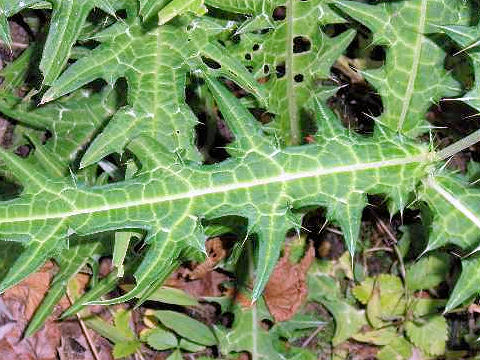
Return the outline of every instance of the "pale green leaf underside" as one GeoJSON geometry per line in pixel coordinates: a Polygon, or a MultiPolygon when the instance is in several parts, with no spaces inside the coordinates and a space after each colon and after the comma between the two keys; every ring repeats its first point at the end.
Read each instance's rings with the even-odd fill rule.
{"type": "Polygon", "coordinates": [[[295,145],[303,142],[302,136],[307,135],[307,130],[303,119],[308,102],[323,88],[318,85],[319,81],[330,77],[330,68],[353,39],[356,31],[350,30],[334,38],[328,37],[320,28],[325,25],[345,22],[327,5],[332,2],[328,0],[297,1],[290,0],[250,1],[246,0],[238,1],[208,0],[207,4],[213,7],[232,12],[245,14],[252,16],[237,29],[239,42],[228,45],[229,49],[251,69],[255,77],[264,81],[269,100],[269,110],[277,115],[272,124],[282,142],[295,145]],[[284,7],[285,19],[276,19],[274,15],[275,9],[280,6],[284,7]],[[258,30],[269,30],[265,34],[258,30]]]}
{"type": "Polygon", "coordinates": [[[43,102],[51,101],[80,87],[98,78],[102,78],[111,83],[121,77],[126,77],[128,84],[128,105],[118,111],[106,127],[90,146],[82,161],[82,166],[91,165],[111,153],[123,151],[128,142],[139,136],[147,135],[155,138],[166,148],[161,152],[174,153],[186,159],[195,160],[199,158],[194,142],[194,128],[199,121],[185,102],[185,90],[187,74],[193,71],[231,77],[240,85],[257,95],[261,101],[265,102],[262,88],[238,61],[232,58],[219,46],[210,41],[206,32],[195,27],[191,30],[165,25],[146,33],[137,21],[130,25],[122,24],[115,24],[113,35],[86,57],[79,60],[58,79],[44,96],[43,102]],[[202,56],[218,62],[222,67],[216,71],[209,69],[202,61],[202,56]]]}
{"type": "MultiPolygon", "coordinates": [[[[64,68],[70,56],[70,52],[72,47],[80,36],[82,29],[90,12],[96,7],[114,15],[115,9],[112,4],[115,1],[105,0],[48,0],[52,5],[52,16],[50,28],[44,48],[40,68],[44,76],[43,84],[50,85],[60,74],[64,68]]],[[[22,1],[12,0],[0,0],[0,38],[9,45],[11,42],[11,38],[8,26],[7,18],[23,10],[43,1],[37,0],[26,0],[22,1]]]]}
{"type": "Polygon", "coordinates": [[[472,88],[465,94],[459,98],[455,99],[462,101],[471,106],[476,110],[480,110],[480,82],[478,81],[480,78],[480,56],[478,52],[478,48],[480,37],[480,26],[473,27],[459,26],[450,25],[452,26],[442,26],[441,29],[460,46],[462,52],[467,52],[472,60],[475,78],[476,80],[472,88]]]}
{"type": "Polygon", "coordinates": [[[424,117],[431,104],[443,97],[458,95],[461,89],[444,67],[446,52],[429,36],[442,31],[434,25],[467,24],[470,16],[469,5],[460,0],[427,0],[387,1],[374,5],[345,0],[334,1],[339,8],[372,30],[375,44],[386,46],[386,62],[383,68],[363,72],[367,79],[381,95],[385,112],[376,120],[395,131],[411,136],[416,136],[428,131],[429,126],[424,117]]]}
{"type": "MultiPolygon", "coordinates": [[[[386,194],[396,199],[400,188],[402,192],[411,192],[424,175],[432,157],[423,147],[397,139],[391,140],[387,138],[361,139],[344,131],[331,138],[329,133],[335,126],[332,118],[324,117],[323,144],[279,149],[267,144],[258,124],[246,111],[243,116],[226,119],[236,135],[234,157],[220,164],[213,165],[177,164],[159,159],[154,156],[158,147],[153,140],[145,139],[131,143],[132,151],[149,165],[146,170],[131,180],[106,186],[89,187],[74,183],[72,179],[50,178],[34,167],[10,154],[4,152],[3,157],[17,178],[24,182],[25,190],[21,197],[6,203],[0,208],[0,234],[3,238],[25,242],[26,248],[2,285],[3,289],[17,282],[34,270],[53,252],[72,231],[84,235],[115,229],[138,229],[146,231],[150,249],[136,272],[137,286],[127,297],[132,297],[166,277],[187,251],[203,253],[203,237],[200,219],[213,219],[229,215],[239,215],[247,218],[252,231],[259,235],[260,253],[254,297],[259,296],[276,261],[286,232],[297,225],[288,222],[290,210],[312,205],[325,206],[328,210],[328,217],[342,226],[349,250],[354,253],[359,230],[361,213],[366,203],[366,194],[386,194]]],[[[220,102],[236,101],[228,91],[217,88],[214,81],[210,87],[220,102]]]]}

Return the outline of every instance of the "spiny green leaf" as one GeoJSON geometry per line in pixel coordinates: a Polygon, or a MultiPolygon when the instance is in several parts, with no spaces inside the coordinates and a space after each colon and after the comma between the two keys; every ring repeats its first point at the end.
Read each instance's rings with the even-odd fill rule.
{"type": "MultiPolygon", "coordinates": [[[[58,77],[65,66],[69,58],[71,49],[80,35],[82,28],[85,23],[87,17],[93,8],[97,7],[113,15],[116,11],[109,0],[46,0],[52,4],[53,12],[50,26],[50,30],[47,37],[40,66],[44,76],[43,84],[50,85],[58,77]]],[[[0,36],[6,43],[10,44],[11,40],[8,28],[7,18],[42,1],[36,0],[26,0],[22,1],[10,0],[2,0],[0,3],[0,36]]]]}
{"type": "MultiPolygon", "coordinates": [[[[39,251],[46,257],[50,251],[43,251],[44,246],[55,247],[67,234],[69,229],[81,234],[116,228],[138,228],[148,231],[147,242],[151,245],[143,263],[137,271],[137,287],[129,296],[139,294],[156,279],[165,278],[175,265],[163,259],[178,259],[181,251],[188,249],[203,253],[203,236],[195,214],[201,214],[208,219],[227,215],[240,214],[251,220],[250,225],[263,224],[259,229],[262,256],[260,260],[255,294],[259,294],[278,256],[283,236],[292,225],[285,221],[293,195],[295,208],[316,204],[327,205],[329,218],[341,224],[350,248],[354,250],[361,212],[353,209],[361,210],[365,203],[364,193],[387,193],[398,190],[399,180],[403,180],[401,186],[412,189],[423,174],[431,156],[422,147],[406,142],[377,138],[373,140],[356,138],[346,132],[342,135],[325,140],[324,144],[282,150],[273,148],[249,152],[218,165],[159,165],[155,170],[146,170],[133,179],[112,185],[89,188],[75,183],[70,179],[50,181],[18,158],[4,153],[4,158],[20,179],[36,178],[26,188],[23,196],[2,207],[0,233],[4,236],[29,237],[38,241],[29,243],[30,261],[26,257],[19,266],[11,269],[12,274],[21,279],[42,260],[33,261],[32,254],[39,251]],[[63,195],[52,202],[51,191],[63,195]],[[211,200],[224,205],[211,209],[211,200]],[[134,190],[143,183],[143,191],[134,190]],[[29,264],[29,269],[17,271],[29,264]],[[29,189],[35,184],[34,193],[29,189]],[[25,223],[33,225],[25,229],[25,223]],[[249,201],[258,197],[254,204],[249,201]],[[267,217],[261,214],[274,214],[267,217]],[[268,187],[268,193],[263,192],[268,187]]],[[[161,154],[154,142],[150,141],[152,153],[161,154]]],[[[246,119],[227,119],[233,123],[246,119]]],[[[132,145],[132,151],[143,149],[132,145]]],[[[256,134],[242,134],[249,137],[256,134]]]]}
{"type": "Polygon", "coordinates": [[[478,48],[480,37],[480,26],[470,27],[454,25],[450,25],[448,26],[441,26],[440,28],[461,47],[461,51],[467,53],[473,62],[474,75],[476,80],[472,89],[461,97],[455,99],[461,101],[471,106],[476,110],[480,110],[480,99],[479,95],[480,87],[480,82],[477,80],[480,79],[480,56],[478,52],[478,48]]]}
{"type": "Polygon", "coordinates": [[[199,159],[193,140],[194,128],[198,120],[185,102],[185,87],[187,74],[192,71],[204,71],[216,76],[227,76],[263,99],[263,92],[259,85],[241,64],[229,56],[221,46],[210,41],[208,34],[201,29],[194,26],[189,29],[167,25],[145,32],[138,20],[131,24],[118,24],[114,25],[118,30],[88,56],[79,60],[60,77],[43,97],[43,102],[51,101],[80,87],[98,78],[102,78],[111,83],[121,77],[126,77],[129,86],[128,95],[128,105],[115,114],[113,118],[89,148],[82,160],[82,166],[86,166],[98,161],[110,153],[123,151],[128,142],[141,135],[156,137],[169,153],[177,153],[188,159],[199,159]],[[216,61],[222,68],[213,71],[204,64],[202,57],[216,61]]]}
{"type": "Polygon", "coordinates": [[[430,228],[430,235],[426,251],[430,251],[436,249],[449,243],[454,244],[466,250],[474,250],[478,245],[478,241],[480,238],[480,190],[467,182],[465,178],[447,173],[443,173],[433,177],[426,178],[423,183],[420,194],[420,198],[428,203],[432,218],[432,222],[430,228]]]}
{"type": "Polygon", "coordinates": [[[379,69],[363,71],[362,73],[381,95],[384,111],[377,121],[395,131],[410,136],[416,136],[428,131],[429,126],[425,119],[424,115],[432,103],[443,97],[459,95],[460,90],[459,86],[444,68],[445,52],[430,35],[441,31],[434,25],[465,24],[469,23],[469,4],[460,0],[427,0],[387,1],[372,5],[354,1],[336,0],[335,4],[347,14],[365,25],[373,32],[375,45],[387,46],[385,66],[379,69]]]}
{"type": "Polygon", "coordinates": [[[256,79],[263,79],[269,98],[269,110],[276,115],[272,125],[277,132],[280,140],[288,144],[298,144],[303,142],[302,136],[307,135],[307,129],[303,121],[308,101],[317,95],[322,89],[318,84],[320,80],[329,78],[331,66],[348,46],[356,33],[352,29],[333,38],[329,37],[321,30],[321,26],[345,22],[345,20],[336,14],[328,5],[329,1],[321,0],[299,1],[291,0],[241,1],[207,0],[207,5],[227,11],[250,15],[250,19],[243,23],[237,31],[240,41],[232,43],[228,46],[252,71],[256,79]],[[285,12],[285,17],[280,19],[274,15],[277,8],[285,12]]]}
{"type": "Polygon", "coordinates": [[[479,294],[480,290],[479,282],[480,284],[480,257],[471,257],[473,258],[468,258],[462,261],[462,273],[454,288],[447,304],[445,307],[445,313],[452,310],[473,296],[479,294]]]}
{"type": "MultiPolygon", "coordinates": [[[[49,130],[53,136],[44,148],[54,154],[63,161],[64,171],[68,172],[69,165],[76,160],[77,156],[94,136],[98,128],[114,114],[119,101],[117,92],[107,88],[100,93],[94,94],[86,90],[80,90],[54,103],[38,108],[32,104],[4,99],[0,99],[0,112],[16,120],[25,125],[44,130],[49,130]]],[[[40,147],[36,148],[41,151],[40,147]]]]}

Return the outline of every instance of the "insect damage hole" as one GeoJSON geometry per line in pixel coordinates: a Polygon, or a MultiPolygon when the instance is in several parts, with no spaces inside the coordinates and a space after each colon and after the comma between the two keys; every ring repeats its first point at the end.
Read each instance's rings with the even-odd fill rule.
{"type": "Polygon", "coordinates": [[[208,67],[212,69],[217,70],[221,68],[221,64],[220,64],[216,61],[210,58],[202,56],[202,60],[204,64],[208,67]]]}
{"type": "Polygon", "coordinates": [[[304,75],[302,74],[298,74],[294,76],[294,81],[298,83],[300,83],[304,81],[304,75]]]}
{"type": "Polygon", "coordinates": [[[285,76],[286,72],[286,68],[285,63],[283,63],[276,66],[276,75],[278,79],[283,78],[285,76]]]}
{"type": "Polygon", "coordinates": [[[311,41],[307,38],[303,36],[298,36],[293,39],[293,52],[296,53],[301,53],[310,51],[311,47],[311,41]]]}
{"type": "Polygon", "coordinates": [[[285,20],[286,16],[286,7],[284,6],[279,6],[274,9],[272,16],[275,21],[280,21],[285,20]]]}

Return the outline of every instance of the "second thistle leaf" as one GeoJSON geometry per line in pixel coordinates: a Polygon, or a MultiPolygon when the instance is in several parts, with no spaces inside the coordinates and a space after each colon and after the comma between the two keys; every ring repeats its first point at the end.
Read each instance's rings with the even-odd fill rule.
{"type": "Polygon", "coordinates": [[[304,121],[305,104],[320,91],[319,80],[329,78],[331,67],[348,46],[355,35],[355,31],[349,30],[333,38],[326,35],[319,27],[329,24],[342,23],[346,21],[331,10],[326,0],[297,1],[291,0],[273,0],[260,2],[240,1],[208,0],[208,5],[228,11],[250,15],[250,19],[243,23],[237,31],[240,41],[230,45],[231,50],[250,68],[257,79],[262,79],[268,92],[270,111],[277,115],[272,125],[278,133],[280,139],[288,144],[299,144],[306,133],[304,121]]]}
{"type": "Polygon", "coordinates": [[[187,159],[198,159],[198,154],[194,144],[194,128],[198,120],[186,103],[185,98],[186,77],[189,72],[200,70],[213,73],[217,76],[227,76],[245,88],[262,97],[261,87],[242,65],[226,53],[223,48],[211,41],[208,33],[197,26],[175,26],[165,25],[146,32],[137,19],[128,24],[115,24],[110,29],[110,36],[104,36],[102,44],[85,57],[77,61],[58,79],[44,96],[43,102],[51,101],[76,89],[98,78],[102,78],[111,83],[124,76],[129,86],[128,91],[127,106],[118,111],[103,131],[90,146],[82,161],[82,166],[93,164],[112,152],[122,152],[124,148],[132,139],[145,135],[157,138],[166,151],[183,155],[187,159]],[[216,62],[220,68],[215,72],[202,62],[206,58],[216,62]]]}
{"type": "Polygon", "coordinates": [[[336,5],[349,15],[368,27],[374,33],[373,44],[387,46],[385,65],[379,69],[365,71],[363,74],[381,95],[385,112],[378,118],[378,122],[398,132],[414,137],[429,130],[424,116],[431,104],[443,97],[457,95],[461,89],[451,75],[444,67],[446,53],[434,40],[430,34],[441,32],[435,25],[465,24],[470,21],[469,5],[460,0],[431,0],[387,1],[372,5],[354,1],[338,0],[336,5]]]}

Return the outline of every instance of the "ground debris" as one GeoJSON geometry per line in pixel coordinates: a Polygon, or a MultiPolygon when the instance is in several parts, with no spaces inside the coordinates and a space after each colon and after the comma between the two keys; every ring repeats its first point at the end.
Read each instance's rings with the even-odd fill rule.
{"type": "Polygon", "coordinates": [[[264,296],[268,309],[276,321],[286,321],[293,317],[304,301],[307,295],[308,291],[306,283],[306,274],[315,257],[314,245],[310,244],[303,259],[298,264],[290,262],[289,258],[290,254],[290,248],[286,246],[284,254],[277,264],[266,287],[264,296]]]}

